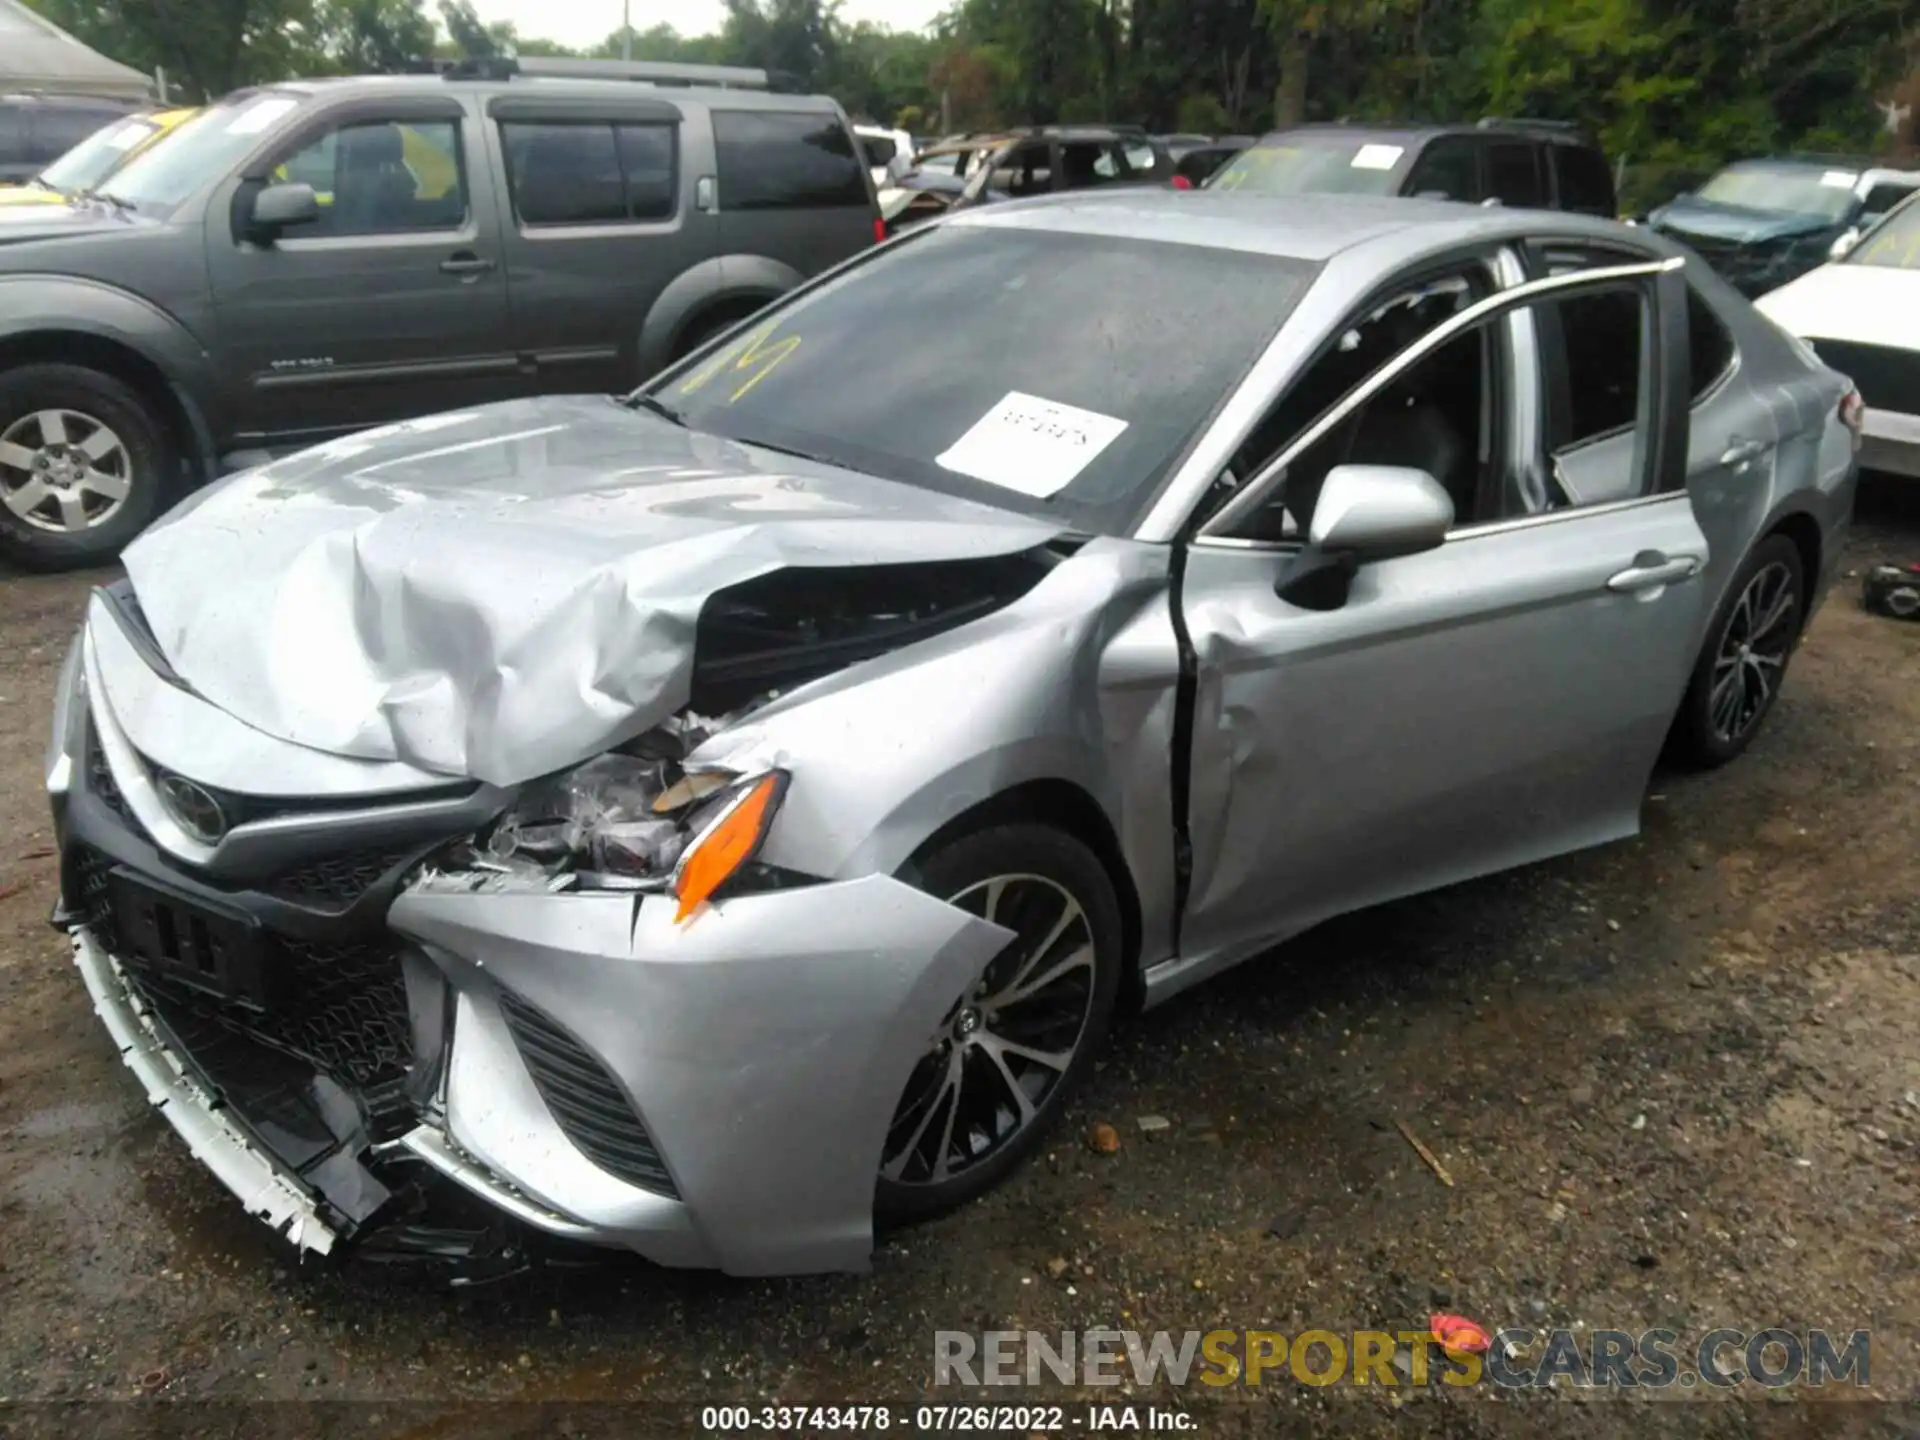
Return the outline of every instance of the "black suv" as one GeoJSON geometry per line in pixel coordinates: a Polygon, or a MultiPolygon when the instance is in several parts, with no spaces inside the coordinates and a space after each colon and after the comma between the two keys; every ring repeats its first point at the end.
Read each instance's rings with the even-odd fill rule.
{"type": "Polygon", "coordinates": [[[1346,123],[1303,126],[1269,134],[1226,164],[1205,183],[1208,188],[1267,194],[1350,193],[1413,196],[1523,208],[1550,208],[1615,218],[1617,201],[1612,173],[1600,148],[1572,126],[1557,122],[1490,118],[1468,125],[1381,125],[1346,123]]]}
{"type": "Polygon", "coordinates": [[[366,427],[533,393],[621,391],[810,276],[874,243],[879,229],[872,184],[845,116],[832,99],[776,93],[758,70],[574,61],[494,62],[432,74],[297,82],[241,91],[208,108],[115,174],[100,194],[62,206],[0,207],[0,556],[40,569],[109,559],[181,490],[224,471],[366,427]]]}
{"type": "Polygon", "coordinates": [[[0,95],[0,185],[24,184],[59,157],[104,126],[139,107],[131,103],[102,98],[24,95],[0,95]]]}

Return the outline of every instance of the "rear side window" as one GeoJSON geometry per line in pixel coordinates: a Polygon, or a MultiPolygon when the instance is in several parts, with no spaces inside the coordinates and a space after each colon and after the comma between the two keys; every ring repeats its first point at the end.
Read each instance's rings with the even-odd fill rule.
{"type": "Polygon", "coordinates": [[[1913,187],[1896,183],[1881,182],[1872,187],[1862,201],[1861,214],[1863,221],[1869,221],[1887,213],[1913,192],[1913,187]]]}
{"type": "Polygon", "coordinates": [[[870,206],[864,166],[851,135],[833,115],[819,112],[737,111],[715,110],[712,115],[717,151],[720,205],[725,210],[779,210],[870,206]]]}
{"type": "Polygon", "coordinates": [[[1533,145],[1523,142],[1495,141],[1489,145],[1489,193],[1505,206],[1517,208],[1539,208],[1548,202],[1540,168],[1538,153],[1533,145]]]}
{"type": "Polygon", "coordinates": [[[1689,356],[1692,398],[1699,401],[1723,379],[1733,364],[1735,349],[1731,333],[1708,303],[1689,285],[1688,292],[1689,356]]]}
{"type": "Polygon", "coordinates": [[[1608,289],[1544,304],[1538,309],[1556,311],[1564,353],[1566,392],[1553,396],[1549,408],[1549,449],[1556,454],[1633,425],[1640,403],[1644,305],[1639,291],[1631,289],[1608,289]]]}
{"type": "Polygon", "coordinates": [[[674,213],[676,132],[671,125],[647,124],[503,122],[501,132],[516,214],[526,225],[578,225],[664,219],[674,213]]]}
{"type": "Polygon", "coordinates": [[[1551,150],[1557,172],[1560,209],[1612,217],[1616,208],[1612,178],[1603,157],[1594,150],[1571,145],[1554,145],[1551,150]]]}

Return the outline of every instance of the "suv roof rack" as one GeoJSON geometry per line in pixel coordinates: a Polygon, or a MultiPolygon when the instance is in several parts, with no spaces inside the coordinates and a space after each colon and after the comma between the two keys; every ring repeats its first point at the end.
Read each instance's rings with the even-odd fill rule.
{"type": "Polygon", "coordinates": [[[1485,116],[1477,122],[1477,128],[1483,130],[1506,128],[1539,130],[1568,135],[1577,134],[1581,128],[1576,122],[1518,117],[1485,116]]]}
{"type": "Polygon", "coordinates": [[[659,62],[584,59],[565,57],[491,57],[473,57],[453,63],[443,72],[448,80],[510,80],[518,77],[541,78],[624,80],[656,85],[765,90],[773,89],[773,77],[760,68],[659,62]]]}

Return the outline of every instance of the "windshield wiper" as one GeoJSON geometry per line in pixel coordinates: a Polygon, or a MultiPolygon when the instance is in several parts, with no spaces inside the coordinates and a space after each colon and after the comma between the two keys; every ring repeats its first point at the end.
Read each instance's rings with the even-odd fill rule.
{"type": "Polygon", "coordinates": [[[131,202],[105,191],[96,189],[88,189],[77,192],[76,198],[88,200],[97,200],[106,204],[118,213],[125,214],[135,213],[136,208],[131,202]]]}
{"type": "Polygon", "coordinates": [[[622,398],[621,403],[631,408],[644,410],[685,429],[687,423],[681,414],[653,395],[643,392],[637,391],[622,398]]]}
{"type": "Polygon", "coordinates": [[[770,442],[755,436],[728,436],[738,443],[782,455],[836,468],[848,468],[847,462],[793,447],[770,442]]]}

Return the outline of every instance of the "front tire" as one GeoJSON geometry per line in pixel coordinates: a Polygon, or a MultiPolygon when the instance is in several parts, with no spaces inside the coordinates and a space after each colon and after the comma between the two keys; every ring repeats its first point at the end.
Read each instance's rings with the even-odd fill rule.
{"type": "Polygon", "coordinates": [[[939,847],[902,874],[921,889],[1017,933],[969,993],[957,996],[903,1090],[884,1146],[876,1190],[876,1218],[884,1224],[924,1218],[965,1204],[999,1182],[1041,1142],[1091,1068],[1106,1036],[1125,960],[1119,904],[1107,869],[1086,844],[1044,824],[1015,823],[979,830],[939,847]]]}
{"type": "Polygon", "coordinates": [[[107,563],[156,516],[169,479],[178,472],[177,457],[165,426],[138,392],[117,378],[95,370],[68,364],[31,364],[0,374],[0,556],[25,569],[52,570],[107,563]]]}
{"type": "Polygon", "coordinates": [[[1676,720],[1674,739],[1679,758],[1699,768],[1716,768],[1736,758],[1751,744],[1777,697],[1805,619],[1805,575],[1799,549],[1787,536],[1776,534],[1765,538],[1747,555],[1712,622],[1676,720]]]}

